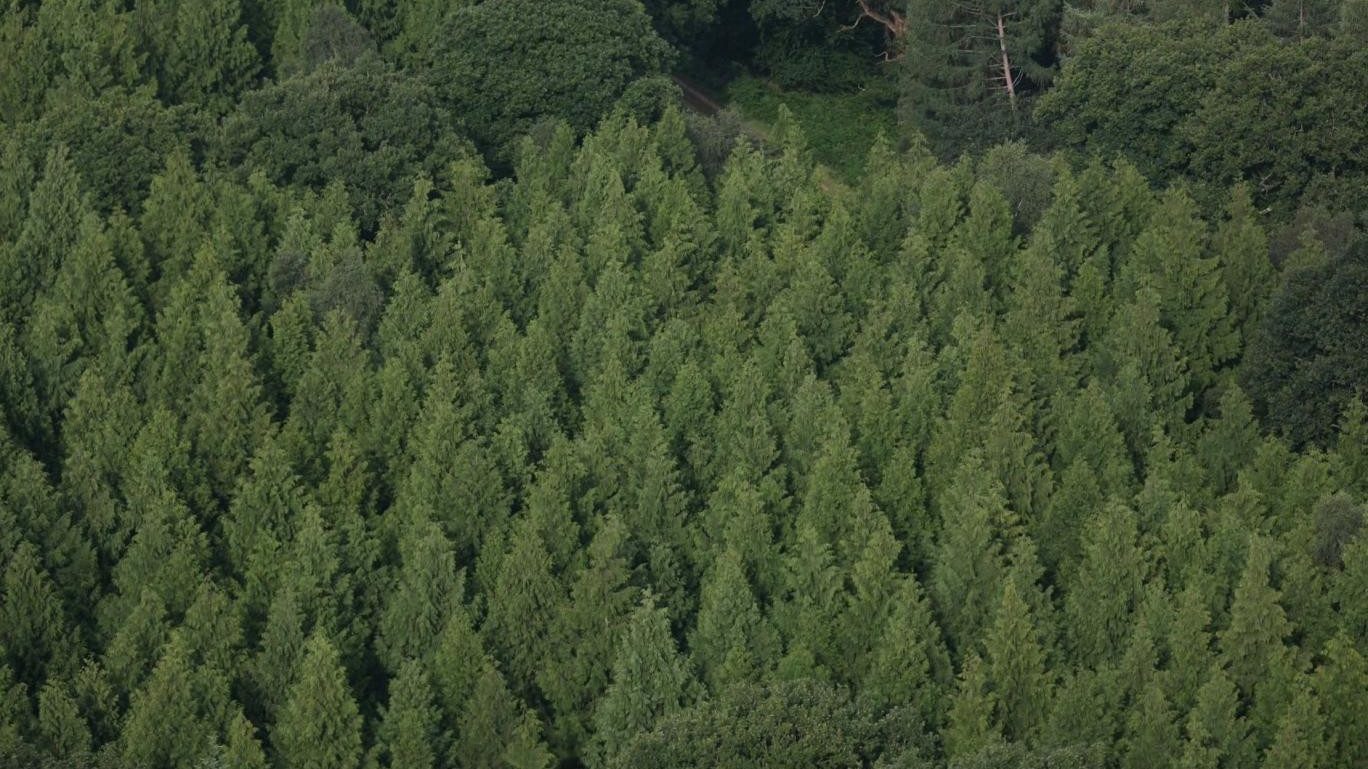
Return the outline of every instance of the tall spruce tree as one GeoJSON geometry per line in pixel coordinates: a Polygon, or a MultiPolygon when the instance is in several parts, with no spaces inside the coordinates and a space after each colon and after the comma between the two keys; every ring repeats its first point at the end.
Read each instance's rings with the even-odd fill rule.
{"type": "Polygon", "coordinates": [[[288,695],[272,732],[272,740],[281,765],[289,769],[355,769],[360,763],[362,755],[361,718],[336,649],[326,636],[316,632],[306,644],[299,671],[293,684],[289,686],[288,695]]]}

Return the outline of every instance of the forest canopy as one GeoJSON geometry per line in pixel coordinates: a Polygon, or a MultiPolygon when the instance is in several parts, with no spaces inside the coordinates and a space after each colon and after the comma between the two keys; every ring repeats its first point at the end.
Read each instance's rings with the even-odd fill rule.
{"type": "Polygon", "coordinates": [[[1368,85],[1368,4],[1362,0],[1121,1],[891,0],[0,0],[0,765],[49,769],[677,769],[715,766],[868,769],[1357,769],[1368,765],[1368,85]]]}

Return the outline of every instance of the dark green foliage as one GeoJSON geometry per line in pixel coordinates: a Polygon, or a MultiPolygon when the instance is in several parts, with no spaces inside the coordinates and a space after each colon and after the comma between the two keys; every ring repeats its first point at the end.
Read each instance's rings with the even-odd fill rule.
{"type": "Polygon", "coordinates": [[[907,6],[905,56],[903,63],[900,108],[906,123],[927,135],[938,155],[950,157],[965,149],[980,148],[1019,136],[1028,118],[1028,96],[1051,81],[1054,68],[1053,39],[1062,5],[1056,0],[1029,0],[1013,2],[986,0],[949,4],[928,0],[913,0],[907,6]]]}
{"type": "Polygon", "coordinates": [[[1268,423],[1298,445],[1308,442],[1325,443],[1332,437],[1338,418],[1363,382],[1368,381],[1368,363],[1361,351],[1368,348],[1368,325],[1363,322],[1368,281],[1368,246],[1360,245],[1350,254],[1330,262],[1294,270],[1287,274],[1270,303],[1245,359],[1244,384],[1268,423]]]}
{"type": "Polygon", "coordinates": [[[1304,194],[1355,210],[1362,207],[1363,150],[1367,141],[1361,123],[1347,122],[1341,111],[1355,111],[1363,101],[1362,80],[1340,80],[1362,67],[1363,49],[1346,39],[1328,41],[1310,36],[1293,44],[1278,42],[1264,24],[1247,21],[1214,29],[1207,23],[1107,26],[1085,42],[1062,70],[1055,88],[1042,98],[1037,115],[1062,143],[1106,154],[1125,153],[1151,178],[1187,177],[1204,185],[1223,186],[1243,179],[1255,184],[1255,200],[1290,214],[1304,194]],[[1245,141],[1227,131],[1235,123],[1248,126],[1262,139],[1245,141]],[[1126,92],[1126,109],[1116,109],[1115,96],[1126,92]]]}
{"type": "Polygon", "coordinates": [[[320,191],[334,182],[344,184],[357,220],[369,231],[377,226],[381,213],[407,199],[417,175],[436,175],[462,154],[462,143],[451,130],[451,116],[438,102],[436,92],[411,75],[396,71],[377,56],[363,56],[349,66],[334,58],[313,69],[250,93],[223,125],[223,141],[215,145],[221,158],[248,173],[259,170],[274,183],[298,185],[320,191]]]}
{"type": "Polygon", "coordinates": [[[427,63],[427,77],[444,104],[464,122],[478,146],[506,161],[516,140],[542,119],[563,119],[580,132],[592,126],[635,79],[663,71],[670,51],[650,27],[650,21],[639,4],[625,0],[610,0],[607,5],[579,0],[536,2],[532,0],[509,0],[460,7],[446,17],[427,63]]]}
{"type": "Polygon", "coordinates": [[[712,704],[696,706],[663,720],[655,728],[634,738],[608,767],[643,767],[748,766],[778,769],[782,767],[851,767],[868,765],[877,759],[891,766],[917,767],[926,765],[919,760],[920,724],[907,711],[894,711],[886,715],[860,706],[844,690],[812,680],[768,685],[738,685],[725,692],[712,704]]]}

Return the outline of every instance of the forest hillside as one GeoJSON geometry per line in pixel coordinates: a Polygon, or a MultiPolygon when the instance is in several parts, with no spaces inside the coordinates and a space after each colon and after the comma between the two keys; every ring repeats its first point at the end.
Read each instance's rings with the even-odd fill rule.
{"type": "Polygon", "coordinates": [[[689,767],[952,769],[1361,769],[1368,765],[1368,176],[1368,7],[1349,2],[776,2],[772,0],[0,0],[0,767],[51,769],[678,769],[689,767]],[[690,111],[672,74],[775,102],[770,121],[744,102],[710,116],[690,111]],[[866,120],[856,109],[881,110],[872,143],[832,124],[866,120]]]}

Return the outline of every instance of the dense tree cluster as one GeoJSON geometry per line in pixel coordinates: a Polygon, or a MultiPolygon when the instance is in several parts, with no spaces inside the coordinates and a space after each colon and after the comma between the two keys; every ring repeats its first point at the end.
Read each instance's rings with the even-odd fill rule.
{"type": "MultiPolygon", "coordinates": [[[[0,765],[90,769],[633,769],[694,766],[988,768],[1354,769],[1368,764],[1368,249],[1333,210],[1293,217],[1297,244],[1282,255],[1268,231],[1267,206],[1291,207],[1324,176],[1345,173],[1348,136],[1294,140],[1307,150],[1272,186],[1229,184],[1252,174],[1236,156],[1186,151],[1186,168],[1146,166],[1148,130],[1199,140],[1190,116],[1243,114],[1258,98],[1233,85],[1265,56],[1288,57],[1281,76],[1316,81],[1314,57],[1355,55],[1336,26],[1358,5],[1232,3],[1205,23],[1188,18],[1209,3],[1148,2],[1153,17],[1181,23],[1227,25],[1229,15],[1260,12],[1273,32],[1246,26],[1154,40],[1100,17],[1141,11],[1136,3],[959,3],[950,27],[991,22],[989,43],[958,44],[932,28],[898,31],[935,4],[859,3],[860,35],[949,66],[940,96],[913,108],[966,127],[979,106],[944,90],[970,86],[985,60],[1023,69],[1021,113],[1059,64],[1053,48],[1077,27],[1053,100],[1089,109],[1101,40],[1136,34],[1171,87],[1200,89],[1145,126],[1089,126],[1083,140],[1129,151],[1077,162],[1008,143],[946,164],[937,137],[870,147],[866,174],[854,186],[833,183],[817,166],[801,129],[785,116],[760,140],[742,133],[714,163],[719,130],[669,100],[660,75],[675,54],[663,41],[703,30],[738,11],[738,3],[557,0],[0,0],[0,765]],[[1188,45],[1229,46],[1212,82],[1189,83],[1188,45]]],[[[821,12],[799,21],[798,4],[748,3],[774,29],[845,35],[821,12]]]]}

